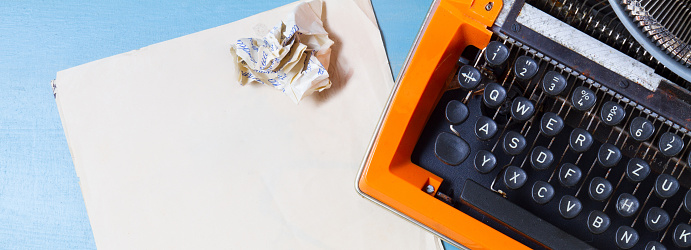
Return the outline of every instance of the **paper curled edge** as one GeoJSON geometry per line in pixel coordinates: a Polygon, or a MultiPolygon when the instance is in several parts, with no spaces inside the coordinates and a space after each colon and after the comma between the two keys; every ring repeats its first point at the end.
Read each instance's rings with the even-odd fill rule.
{"type": "Polygon", "coordinates": [[[322,91],[329,88],[331,84],[327,70],[329,66],[332,41],[323,27],[321,16],[323,4],[321,0],[314,0],[307,2],[303,2],[296,6],[293,12],[289,15],[262,38],[243,38],[236,41],[230,48],[230,53],[236,60],[238,80],[241,85],[253,82],[265,84],[270,84],[284,93],[297,104],[305,97],[316,91],[322,91]]]}

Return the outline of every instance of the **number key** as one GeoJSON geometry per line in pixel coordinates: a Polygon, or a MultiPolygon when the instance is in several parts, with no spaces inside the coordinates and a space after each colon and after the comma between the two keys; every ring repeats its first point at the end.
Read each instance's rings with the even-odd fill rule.
{"type": "Polygon", "coordinates": [[[530,79],[538,72],[538,65],[531,57],[523,55],[519,57],[515,62],[514,67],[514,73],[517,79],[524,81],[530,79]]]}
{"type": "Polygon", "coordinates": [[[620,123],[624,119],[625,115],[623,107],[612,101],[609,101],[604,104],[601,109],[600,115],[602,122],[610,126],[614,126],[620,123]]]}
{"type": "Polygon", "coordinates": [[[542,85],[543,91],[550,95],[554,96],[558,95],[563,92],[567,85],[566,79],[560,74],[554,71],[548,71],[545,75],[542,80],[542,85]]]}
{"type": "Polygon", "coordinates": [[[509,55],[509,51],[506,45],[505,45],[500,42],[496,41],[491,41],[487,46],[485,50],[485,54],[484,56],[486,61],[492,66],[498,66],[504,63],[508,59],[509,55]]]}
{"type": "Polygon", "coordinates": [[[596,102],[596,97],[593,91],[583,86],[578,86],[572,94],[571,100],[572,104],[577,110],[584,111],[588,110],[594,106],[596,102]]]}
{"type": "Polygon", "coordinates": [[[683,148],[684,144],[681,138],[673,133],[669,132],[665,132],[660,138],[658,145],[658,147],[661,153],[667,156],[674,156],[678,154],[683,148]]]}
{"type": "Polygon", "coordinates": [[[637,117],[632,120],[629,130],[630,135],[637,141],[644,141],[650,138],[653,134],[655,130],[651,122],[641,117],[637,117]]]}

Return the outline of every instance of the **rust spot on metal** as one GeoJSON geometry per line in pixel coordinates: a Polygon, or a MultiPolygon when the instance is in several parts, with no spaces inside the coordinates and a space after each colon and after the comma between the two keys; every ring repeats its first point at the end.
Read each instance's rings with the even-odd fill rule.
{"type": "Polygon", "coordinates": [[[673,100],[678,99],[676,93],[671,91],[664,91],[660,93],[666,94],[664,95],[666,96],[668,100],[672,101],[673,100]]]}
{"type": "Polygon", "coordinates": [[[582,74],[587,77],[590,77],[590,70],[587,69],[583,71],[582,74]]]}

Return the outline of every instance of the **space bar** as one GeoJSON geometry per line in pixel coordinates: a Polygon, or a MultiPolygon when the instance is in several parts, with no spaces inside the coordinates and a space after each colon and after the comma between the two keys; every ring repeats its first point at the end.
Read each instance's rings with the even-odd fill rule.
{"type": "Polygon", "coordinates": [[[461,196],[461,201],[465,204],[473,207],[535,241],[548,248],[555,249],[595,249],[577,238],[563,231],[549,223],[541,219],[524,209],[486,188],[470,180],[466,180],[461,196]]]}

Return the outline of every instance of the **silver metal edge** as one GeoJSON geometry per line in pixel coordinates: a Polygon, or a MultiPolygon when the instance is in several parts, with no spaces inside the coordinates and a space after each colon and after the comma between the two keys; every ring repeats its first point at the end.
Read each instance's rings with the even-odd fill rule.
{"type": "Polygon", "coordinates": [[[620,1],[614,0],[608,0],[614,11],[621,22],[638,43],[666,67],[679,76],[688,81],[691,81],[691,69],[682,65],[667,54],[659,47],[654,45],[647,39],[647,35],[643,33],[643,31],[637,27],[638,25],[633,23],[629,17],[628,19],[628,14],[620,4],[620,1]]]}
{"type": "Polygon", "coordinates": [[[655,92],[661,82],[665,78],[655,73],[654,69],[624,53],[565,23],[540,9],[529,4],[525,4],[516,18],[516,22],[526,27],[583,57],[610,70],[651,91],[655,92]]]}
{"type": "Polygon", "coordinates": [[[509,14],[511,9],[513,9],[513,6],[515,2],[515,0],[503,0],[502,8],[499,13],[494,23],[495,26],[502,27],[504,23],[508,17],[509,14]]]}
{"type": "Polygon", "coordinates": [[[442,250],[446,250],[446,248],[444,247],[442,239],[438,237],[435,237],[435,238],[437,249],[442,250]]]}
{"type": "Polygon", "coordinates": [[[416,50],[424,32],[429,24],[432,14],[438,7],[440,0],[435,0],[430,7],[425,18],[425,21],[418,32],[414,43],[407,55],[405,63],[398,75],[394,87],[387,100],[386,107],[381,114],[375,130],[371,139],[365,156],[362,161],[355,180],[355,189],[359,195],[392,212],[402,218],[432,233],[436,236],[460,249],[469,249],[444,235],[393,208],[386,204],[363,192],[358,186],[368,160],[370,158],[372,149],[380,131],[381,127],[390,108],[394,97],[398,91],[400,84],[401,78],[406,71],[412,57],[416,50]]]}

